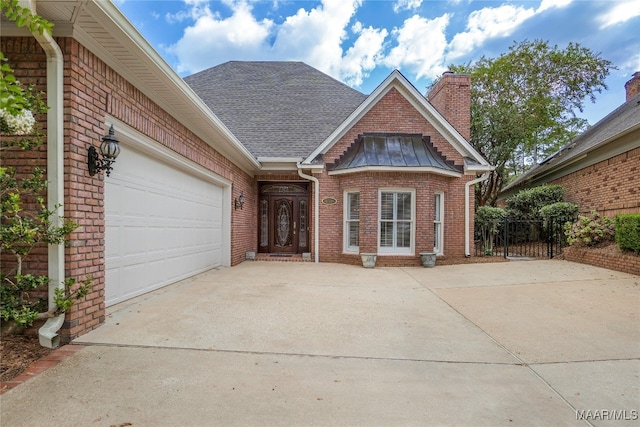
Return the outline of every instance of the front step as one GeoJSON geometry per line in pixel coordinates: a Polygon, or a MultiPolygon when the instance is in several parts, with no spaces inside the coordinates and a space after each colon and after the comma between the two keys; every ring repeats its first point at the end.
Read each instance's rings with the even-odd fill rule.
{"type": "Polygon", "coordinates": [[[290,262],[312,262],[312,259],[310,257],[306,258],[301,254],[294,254],[262,253],[258,253],[255,257],[255,261],[290,262]]]}

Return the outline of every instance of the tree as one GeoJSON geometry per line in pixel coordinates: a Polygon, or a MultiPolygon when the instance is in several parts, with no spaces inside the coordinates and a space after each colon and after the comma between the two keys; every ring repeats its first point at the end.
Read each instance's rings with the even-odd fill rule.
{"type": "Polygon", "coordinates": [[[501,188],[516,175],[525,171],[534,164],[543,159],[571,140],[588,127],[587,121],[576,116],[577,111],[583,112],[585,98],[595,101],[595,94],[607,89],[605,80],[612,68],[611,62],[576,43],[571,43],[563,50],[544,41],[513,43],[508,52],[494,59],[483,57],[472,63],[450,66],[453,72],[471,74],[471,144],[496,168],[487,180],[476,187],[476,202],[478,206],[494,205],[501,188]]]}
{"type": "MultiPolygon", "coordinates": [[[[6,166],[5,161],[0,161],[0,252],[3,256],[2,271],[0,271],[0,317],[5,321],[13,321],[16,327],[31,325],[35,319],[54,316],[70,309],[77,300],[86,296],[90,289],[90,276],[78,284],[74,278],[65,279],[63,287],[56,288],[53,298],[56,306],[48,311],[46,301],[31,297],[32,291],[48,284],[50,278],[26,273],[23,262],[34,248],[44,244],[63,244],[78,225],[61,217],[60,223],[54,223],[54,212],[46,207],[44,193],[47,186],[44,169],[37,167],[14,168],[6,166]],[[6,252],[12,255],[16,263],[9,268],[9,260],[3,257],[6,252]]],[[[29,87],[22,86],[0,51],[0,160],[4,160],[4,150],[33,150],[41,145],[43,136],[36,117],[46,113],[48,107],[42,99],[42,94],[29,87]]],[[[18,26],[28,26],[32,32],[51,32],[52,24],[17,4],[17,0],[1,0],[0,11],[18,26]]]]}

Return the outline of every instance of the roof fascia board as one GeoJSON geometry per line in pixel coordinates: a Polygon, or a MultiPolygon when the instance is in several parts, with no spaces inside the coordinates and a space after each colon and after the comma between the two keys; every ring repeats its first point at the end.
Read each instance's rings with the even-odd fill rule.
{"type": "Polygon", "coordinates": [[[371,94],[354,112],[307,157],[303,163],[311,163],[318,155],[326,153],[340,138],[380,101],[392,88],[396,88],[412,105],[418,111],[433,125],[462,156],[472,157],[482,165],[491,166],[453,127],[417,90],[398,70],[394,70],[371,94]]]}
{"type": "MultiPolygon", "coordinates": [[[[148,66],[158,71],[156,75],[163,84],[173,87],[175,96],[187,103],[193,105],[206,121],[213,124],[207,132],[199,131],[191,126],[186,126],[207,143],[227,157],[247,173],[251,174],[260,169],[260,164],[220,120],[166,62],[111,1],[87,0],[85,4],[86,9],[106,31],[130,51],[135,52],[136,56],[148,66]],[[213,145],[211,140],[214,136],[222,137],[228,148],[213,145]]],[[[99,53],[101,58],[155,102],[167,111],[172,111],[172,103],[156,94],[154,90],[147,90],[147,83],[141,80],[133,73],[120,66],[117,58],[101,45],[94,40],[85,30],[75,24],[73,35],[78,41],[94,52],[99,53]]],[[[184,123],[184,118],[175,117],[184,123]]]]}
{"type": "Polygon", "coordinates": [[[609,159],[616,156],[640,147],[640,136],[633,138],[625,139],[621,141],[613,147],[605,147],[601,145],[591,150],[586,151],[580,154],[579,157],[572,159],[556,168],[553,169],[535,177],[534,180],[539,180],[545,178],[548,180],[554,180],[609,159]]]}
{"type": "Polygon", "coordinates": [[[453,177],[460,177],[464,174],[458,172],[448,171],[433,167],[404,167],[382,166],[367,166],[363,167],[359,167],[332,171],[328,171],[328,175],[340,175],[364,172],[408,172],[431,173],[444,176],[453,177]]]}
{"type": "Polygon", "coordinates": [[[290,163],[292,162],[296,164],[302,161],[304,159],[300,157],[258,157],[257,160],[262,163],[267,162],[271,162],[290,163]]]}

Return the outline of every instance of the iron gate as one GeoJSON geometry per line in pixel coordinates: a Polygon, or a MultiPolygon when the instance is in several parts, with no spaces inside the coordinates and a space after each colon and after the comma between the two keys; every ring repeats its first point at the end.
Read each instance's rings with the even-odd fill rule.
{"type": "Polygon", "coordinates": [[[546,221],[540,220],[518,220],[507,218],[503,220],[491,223],[475,223],[475,256],[501,256],[505,258],[511,257],[530,258],[552,258],[562,253],[564,248],[567,244],[563,229],[564,222],[550,220],[546,221]]]}

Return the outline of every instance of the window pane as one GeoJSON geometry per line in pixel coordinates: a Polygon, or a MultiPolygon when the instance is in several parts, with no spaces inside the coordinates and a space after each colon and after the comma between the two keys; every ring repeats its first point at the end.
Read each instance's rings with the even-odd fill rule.
{"type": "Polygon", "coordinates": [[[381,193],[381,208],[380,216],[382,220],[393,220],[393,210],[394,212],[393,205],[394,193],[381,193]]]}
{"type": "Polygon", "coordinates": [[[397,220],[411,220],[411,193],[397,193],[397,220]]]}
{"type": "Polygon", "coordinates": [[[359,246],[359,222],[350,222],[348,225],[348,234],[349,232],[348,241],[348,245],[356,247],[359,246]]]}
{"type": "Polygon", "coordinates": [[[435,204],[434,208],[435,212],[435,221],[441,221],[441,195],[439,194],[435,194],[435,204]]]}
{"type": "Polygon", "coordinates": [[[407,222],[397,222],[397,232],[396,247],[402,247],[406,248],[410,247],[411,227],[411,223],[407,222]]]}
{"type": "Polygon", "coordinates": [[[393,247],[393,222],[381,222],[380,227],[380,247],[393,247]]]}
{"type": "Polygon", "coordinates": [[[349,193],[348,196],[348,220],[355,220],[359,219],[359,193],[349,193]]]}

